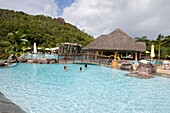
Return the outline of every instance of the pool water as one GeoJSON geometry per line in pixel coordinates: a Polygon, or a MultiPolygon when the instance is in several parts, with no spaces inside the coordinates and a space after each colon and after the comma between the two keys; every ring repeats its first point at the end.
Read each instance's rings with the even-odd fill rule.
{"type": "MultiPolygon", "coordinates": [[[[161,62],[150,60],[145,60],[149,63],[153,63],[155,65],[163,65],[163,63],[161,62]]],[[[129,63],[134,64],[137,62],[136,61],[132,61],[129,63]]],[[[141,60],[137,61],[138,64],[142,62],[140,61],[141,60]]]]}
{"type": "Polygon", "coordinates": [[[1,80],[0,85],[0,91],[6,95],[9,99],[18,105],[24,110],[29,113],[56,113],[85,112],[103,113],[106,112],[120,112],[124,113],[125,112],[130,113],[134,112],[155,113],[168,113],[170,110],[170,79],[161,77],[156,77],[152,79],[142,79],[125,76],[129,72],[108,68],[102,66],[92,65],[88,65],[88,69],[84,69],[83,65],[75,64],[66,64],[67,68],[67,72],[63,70],[63,64],[27,64],[21,63],[16,66],[8,68],[0,68],[0,76],[1,80]],[[83,66],[83,70],[80,73],[79,68],[83,66]]]}
{"type": "Polygon", "coordinates": [[[29,54],[24,56],[26,58],[38,58],[45,59],[45,55],[46,55],[46,58],[54,58],[58,59],[58,54],[36,54],[37,55],[32,54],[29,54]]]}

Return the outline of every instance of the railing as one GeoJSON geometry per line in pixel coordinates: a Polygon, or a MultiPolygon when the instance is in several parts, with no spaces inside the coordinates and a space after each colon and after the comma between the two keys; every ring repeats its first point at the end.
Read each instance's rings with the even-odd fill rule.
{"type": "Polygon", "coordinates": [[[94,54],[80,53],[76,54],[72,54],[68,55],[64,54],[58,54],[58,62],[61,63],[69,63],[67,62],[71,63],[69,62],[75,63],[79,62],[80,63],[95,63],[100,65],[101,64],[105,64],[110,65],[111,63],[111,58],[110,60],[109,56],[94,54]]]}

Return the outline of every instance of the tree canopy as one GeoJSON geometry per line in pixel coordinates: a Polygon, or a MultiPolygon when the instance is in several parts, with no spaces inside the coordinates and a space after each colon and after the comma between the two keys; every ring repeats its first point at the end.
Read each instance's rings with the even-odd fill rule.
{"type": "Polygon", "coordinates": [[[159,57],[164,57],[164,58],[170,55],[170,36],[164,36],[161,34],[159,34],[156,40],[151,40],[147,39],[147,36],[137,37],[134,38],[136,42],[144,42],[146,43],[146,47],[147,51],[150,51],[151,49],[151,45],[153,44],[155,45],[155,49],[156,57],[161,58],[159,57]]]}
{"type": "Polygon", "coordinates": [[[7,41],[9,40],[8,33],[14,33],[18,30],[21,34],[25,34],[26,35],[25,39],[27,39],[29,41],[28,46],[32,46],[34,42],[36,42],[38,46],[50,47],[54,47],[55,46],[59,43],[67,42],[74,43],[78,43],[82,45],[83,47],[87,45],[89,43],[94,40],[94,38],[86,33],[83,32],[76,27],[68,23],[65,23],[64,19],[60,18],[56,19],[56,18],[53,19],[50,17],[45,16],[41,15],[34,15],[36,16],[26,14],[26,13],[20,11],[14,12],[16,11],[10,10],[0,9],[0,41],[7,41]]]}

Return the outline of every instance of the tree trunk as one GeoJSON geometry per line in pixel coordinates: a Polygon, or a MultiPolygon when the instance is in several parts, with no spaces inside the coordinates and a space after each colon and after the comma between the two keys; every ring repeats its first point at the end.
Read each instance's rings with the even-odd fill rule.
{"type": "Polygon", "coordinates": [[[160,59],[160,44],[159,46],[158,55],[158,59],[160,59]]]}

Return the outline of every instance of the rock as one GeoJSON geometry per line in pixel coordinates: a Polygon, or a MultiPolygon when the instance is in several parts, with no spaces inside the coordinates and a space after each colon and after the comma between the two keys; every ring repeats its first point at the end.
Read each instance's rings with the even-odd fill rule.
{"type": "Polygon", "coordinates": [[[20,63],[27,62],[27,59],[25,57],[19,56],[21,57],[17,57],[17,59],[19,62],[20,63]]]}
{"type": "Polygon", "coordinates": [[[47,60],[43,59],[33,59],[33,63],[44,64],[48,64],[49,62],[47,60]]]}
{"type": "Polygon", "coordinates": [[[50,63],[46,60],[39,59],[38,62],[40,64],[48,64],[50,63]]]}
{"type": "Polygon", "coordinates": [[[8,57],[7,62],[8,63],[17,63],[18,62],[17,57],[13,54],[12,54],[8,57]]]}
{"type": "Polygon", "coordinates": [[[33,63],[38,63],[38,59],[33,59],[33,63]]]}
{"type": "Polygon", "coordinates": [[[23,110],[18,106],[9,100],[0,92],[0,113],[25,113],[25,111],[23,110]]]}
{"type": "Polygon", "coordinates": [[[128,74],[125,75],[128,76],[140,78],[145,79],[154,78],[154,76],[149,74],[145,72],[141,72],[136,71],[132,72],[128,74]]]}
{"type": "Polygon", "coordinates": [[[3,63],[7,63],[7,60],[4,60],[3,63]]]}
{"type": "Polygon", "coordinates": [[[0,67],[5,66],[5,64],[6,63],[2,62],[0,63],[0,67]]]}
{"type": "Polygon", "coordinates": [[[154,76],[150,74],[152,73],[156,73],[156,69],[152,63],[147,64],[143,63],[140,63],[136,70],[137,71],[134,71],[128,74],[125,75],[127,76],[131,76],[141,78],[147,79],[150,78],[154,78],[154,76]]]}
{"type": "Polygon", "coordinates": [[[62,18],[60,17],[56,19],[62,24],[66,24],[65,20],[62,18]]]}
{"type": "Polygon", "coordinates": [[[57,58],[47,58],[49,59],[45,59],[50,63],[48,64],[54,64],[59,62],[55,59],[57,58]]]}
{"type": "Polygon", "coordinates": [[[140,63],[136,70],[139,72],[143,72],[151,74],[149,73],[156,73],[156,69],[152,63],[147,64],[143,63],[140,63]]]}
{"type": "Polygon", "coordinates": [[[120,67],[121,69],[126,70],[133,70],[133,67],[131,63],[129,62],[123,62],[120,67]]]}

